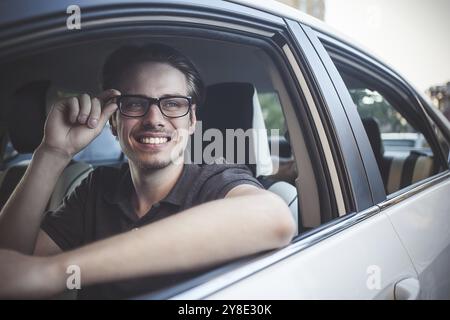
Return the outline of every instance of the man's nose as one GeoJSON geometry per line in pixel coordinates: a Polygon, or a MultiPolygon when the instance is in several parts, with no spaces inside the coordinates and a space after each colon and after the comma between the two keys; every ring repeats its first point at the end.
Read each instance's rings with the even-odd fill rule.
{"type": "Polygon", "coordinates": [[[164,126],[164,120],[165,122],[164,116],[161,112],[157,104],[153,102],[153,104],[149,106],[149,110],[148,111],[143,117],[143,123],[146,124],[150,124],[153,126],[164,126]]]}

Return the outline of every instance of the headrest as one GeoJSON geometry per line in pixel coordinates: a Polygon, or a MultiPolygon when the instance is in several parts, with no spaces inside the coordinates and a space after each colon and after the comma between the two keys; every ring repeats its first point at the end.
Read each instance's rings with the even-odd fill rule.
{"type": "Polygon", "coordinates": [[[203,121],[203,129],[215,128],[221,130],[229,128],[241,128],[245,130],[252,128],[254,86],[248,83],[220,83],[206,87],[206,94],[204,103],[198,112],[198,119],[203,121]]]}
{"type": "Polygon", "coordinates": [[[45,114],[46,102],[46,91],[50,84],[50,81],[38,81],[32,82],[20,88],[13,94],[8,115],[8,131],[11,142],[15,150],[21,153],[32,153],[42,141],[46,116],[45,114]]]}
{"type": "MultiPolygon", "coordinates": [[[[246,144],[246,163],[252,170],[256,176],[267,175],[272,174],[272,164],[264,119],[255,87],[249,83],[220,83],[206,87],[206,95],[204,104],[199,109],[197,114],[198,120],[202,120],[202,129],[204,133],[208,129],[215,128],[222,132],[224,140],[224,147],[223,154],[226,158],[226,129],[241,129],[245,132],[249,129],[253,129],[249,137],[250,143],[246,144]],[[257,163],[248,163],[252,158],[257,163]]],[[[235,162],[237,152],[234,152],[235,159],[225,159],[229,162],[235,162]]],[[[236,139],[234,143],[236,150],[236,139]]]]}
{"type": "Polygon", "coordinates": [[[382,157],[384,153],[384,150],[381,139],[381,135],[378,123],[376,119],[372,118],[363,118],[362,121],[370,143],[376,158],[379,163],[381,161],[380,157],[382,157]]]}

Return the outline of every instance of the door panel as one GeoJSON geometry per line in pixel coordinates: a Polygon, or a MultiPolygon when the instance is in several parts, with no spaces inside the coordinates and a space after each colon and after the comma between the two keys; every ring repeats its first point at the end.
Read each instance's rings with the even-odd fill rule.
{"type": "Polygon", "coordinates": [[[384,211],[392,222],[393,225],[409,254],[418,273],[421,287],[421,293],[420,297],[423,299],[450,299],[450,185],[450,174],[447,174],[447,179],[439,184],[426,189],[415,195],[404,200],[400,203],[387,208],[384,211]]]}
{"type": "Polygon", "coordinates": [[[387,217],[382,214],[377,214],[369,218],[281,261],[206,298],[209,299],[394,299],[394,285],[404,279],[409,278],[416,279],[416,273],[408,256],[387,217]]]}

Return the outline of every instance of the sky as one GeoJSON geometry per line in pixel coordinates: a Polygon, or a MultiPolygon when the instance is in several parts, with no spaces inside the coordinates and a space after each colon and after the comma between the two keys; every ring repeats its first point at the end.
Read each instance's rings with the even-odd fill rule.
{"type": "Polygon", "coordinates": [[[423,92],[431,86],[444,84],[450,81],[450,0],[326,0],[325,22],[349,37],[356,40],[394,68],[419,90],[423,92]]]}

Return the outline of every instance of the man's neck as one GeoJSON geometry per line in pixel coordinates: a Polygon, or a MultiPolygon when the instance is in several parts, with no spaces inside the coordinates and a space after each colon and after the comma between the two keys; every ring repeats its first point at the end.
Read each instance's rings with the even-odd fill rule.
{"type": "Polygon", "coordinates": [[[160,201],[166,197],[175,185],[181,174],[183,169],[183,164],[175,165],[177,164],[172,164],[164,168],[151,171],[142,169],[130,162],[130,170],[135,192],[133,192],[131,202],[136,213],[140,217],[146,214],[154,204],[160,201]]]}

